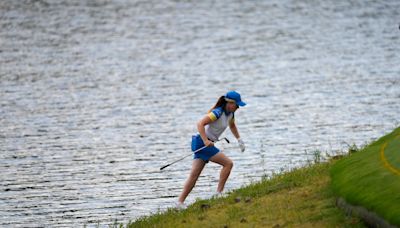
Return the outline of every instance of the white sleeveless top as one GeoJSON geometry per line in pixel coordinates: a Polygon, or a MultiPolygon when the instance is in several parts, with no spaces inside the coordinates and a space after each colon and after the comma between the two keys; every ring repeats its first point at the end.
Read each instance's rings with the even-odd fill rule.
{"type": "Polygon", "coordinates": [[[230,121],[234,121],[234,113],[226,113],[223,109],[222,107],[218,107],[214,109],[208,114],[208,115],[212,121],[212,122],[205,126],[205,131],[206,135],[209,139],[213,141],[217,141],[221,135],[225,130],[229,124],[230,121]]]}

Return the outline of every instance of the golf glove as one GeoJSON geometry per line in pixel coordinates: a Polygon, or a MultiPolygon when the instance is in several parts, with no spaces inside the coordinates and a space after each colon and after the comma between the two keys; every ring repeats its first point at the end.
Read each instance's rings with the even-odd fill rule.
{"type": "Polygon", "coordinates": [[[241,152],[244,152],[245,150],[245,146],[244,141],[240,138],[239,137],[238,142],[241,152]]]}

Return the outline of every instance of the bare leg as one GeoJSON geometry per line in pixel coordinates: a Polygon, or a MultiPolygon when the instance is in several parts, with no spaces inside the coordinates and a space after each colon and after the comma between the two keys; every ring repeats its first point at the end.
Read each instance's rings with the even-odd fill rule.
{"type": "Polygon", "coordinates": [[[217,153],[217,154],[210,158],[210,161],[214,162],[223,166],[220,173],[220,177],[218,186],[217,191],[217,192],[221,193],[224,189],[225,184],[230,174],[233,164],[232,160],[225,155],[221,152],[217,153]]]}
{"type": "Polygon", "coordinates": [[[203,160],[199,159],[194,159],[192,165],[191,173],[190,174],[185,184],[182,192],[178,200],[181,203],[183,203],[193,188],[206,163],[203,160]]]}

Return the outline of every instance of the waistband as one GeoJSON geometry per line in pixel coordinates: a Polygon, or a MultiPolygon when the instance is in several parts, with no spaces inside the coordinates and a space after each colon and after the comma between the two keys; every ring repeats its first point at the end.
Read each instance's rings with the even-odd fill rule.
{"type": "MultiPolygon", "coordinates": [[[[192,136],[195,137],[200,137],[201,138],[200,134],[198,133],[192,136]]],[[[207,137],[208,140],[213,142],[214,144],[215,141],[207,137]]],[[[218,140],[217,139],[217,141],[218,141],[218,140]]]]}

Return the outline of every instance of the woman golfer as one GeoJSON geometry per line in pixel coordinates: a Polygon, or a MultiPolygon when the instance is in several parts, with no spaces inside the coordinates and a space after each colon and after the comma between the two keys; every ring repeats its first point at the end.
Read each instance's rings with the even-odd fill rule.
{"type": "Polygon", "coordinates": [[[233,166],[233,161],[213,145],[218,140],[220,136],[229,125],[231,131],[238,141],[242,153],[245,149],[244,143],[241,139],[234,120],[235,119],[234,114],[237,109],[241,106],[245,106],[247,104],[241,100],[240,94],[235,91],[229,91],[226,95],[220,97],[215,105],[210,110],[197,124],[198,134],[193,136],[192,137],[191,149],[194,151],[202,147],[208,146],[196,153],[195,152],[191,172],[185,184],[182,192],[178,200],[177,208],[181,209],[185,208],[184,201],[193,188],[206,163],[209,161],[222,165],[222,169],[220,173],[220,177],[217,189],[217,195],[221,195],[226,182],[233,166]]]}

